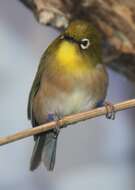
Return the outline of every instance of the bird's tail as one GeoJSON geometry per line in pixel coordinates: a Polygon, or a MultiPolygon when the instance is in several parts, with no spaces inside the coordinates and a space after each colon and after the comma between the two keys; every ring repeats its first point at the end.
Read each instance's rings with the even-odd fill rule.
{"type": "Polygon", "coordinates": [[[56,154],[57,138],[57,136],[55,136],[54,132],[48,132],[44,134],[37,137],[33,151],[30,165],[30,169],[31,171],[35,170],[40,164],[42,160],[43,161],[45,166],[46,166],[47,170],[51,171],[52,170],[54,169],[55,160],[56,154]]]}

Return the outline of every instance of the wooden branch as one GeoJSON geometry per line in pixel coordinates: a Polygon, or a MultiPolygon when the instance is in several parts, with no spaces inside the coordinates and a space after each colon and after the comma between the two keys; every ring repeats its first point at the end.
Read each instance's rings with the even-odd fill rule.
{"type": "MultiPolygon", "coordinates": [[[[5,137],[1,137],[0,140],[0,145],[2,145],[10,143],[18,140],[21,139],[41,133],[45,132],[54,128],[58,125],[60,127],[82,121],[93,118],[101,116],[106,114],[107,112],[106,107],[103,107],[95,109],[85,112],[79,113],[72,115],[64,117],[60,120],[47,123],[34,128],[27,129],[12,135],[5,137]]],[[[116,112],[131,108],[135,107],[135,99],[131,99],[133,100],[130,100],[115,104],[114,107],[116,112]]]]}

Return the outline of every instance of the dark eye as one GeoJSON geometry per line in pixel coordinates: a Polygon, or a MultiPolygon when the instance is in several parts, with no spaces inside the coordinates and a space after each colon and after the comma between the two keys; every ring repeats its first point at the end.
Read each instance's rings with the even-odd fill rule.
{"type": "Polygon", "coordinates": [[[86,49],[90,46],[90,42],[89,39],[85,38],[81,40],[80,45],[82,49],[86,49]]]}

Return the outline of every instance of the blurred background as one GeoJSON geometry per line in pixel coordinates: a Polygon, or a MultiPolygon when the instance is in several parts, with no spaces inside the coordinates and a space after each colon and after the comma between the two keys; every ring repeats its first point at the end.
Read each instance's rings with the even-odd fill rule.
{"type": "MultiPolygon", "coordinates": [[[[97,118],[77,124],[61,131],[59,138],[57,152],[56,164],[54,172],[47,172],[43,165],[33,173],[29,171],[29,163],[34,142],[32,137],[28,138],[0,147],[0,190],[14,190],[18,189],[23,190],[41,190],[45,189],[50,190],[72,190],[76,189],[107,190],[135,190],[135,110],[131,109],[117,113],[115,121],[108,120],[103,117],[97,118]]],[[[18,1],[1,0],[0,3],[0,136],[11,134],[31,127],[30,123],[27,119],[27,106],[28,96],[31,86],[41,55],[48,45],[59,33],[55,29],[45,26],[39,25],[36,21],[31,13],[18,1]]],[[[135,90],[132,84],[123,77],[114,72],[109,70],[109,76],[110,80],[107,99],[113,103],[129,99],[135,97],[135,90]]]]}

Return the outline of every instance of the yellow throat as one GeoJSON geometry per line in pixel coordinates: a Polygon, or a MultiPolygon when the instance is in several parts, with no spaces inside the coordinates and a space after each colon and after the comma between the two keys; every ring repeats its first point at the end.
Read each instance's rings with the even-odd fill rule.
{"type": "Polygon", "coordinates": [[[89,62],[88,64],[88,59],[87,59],[81,55],[81,54],[78,50],[78,48],[76,44],[75,44],[67,41],[63,41],[60,46],[58,50],[57,49],[56,57],[58,61],[58,65],[59,63],[61,67],[62,65],[62,70],[63,68],[65,72],[67,72],[75,74],[83,74],[84,76],[84,72],[88,72],[89,62]]]}

